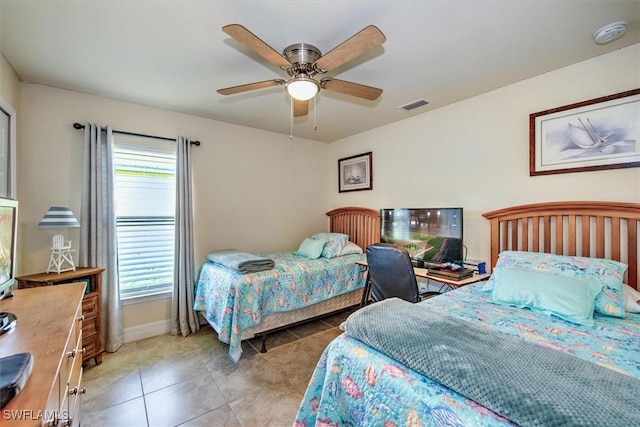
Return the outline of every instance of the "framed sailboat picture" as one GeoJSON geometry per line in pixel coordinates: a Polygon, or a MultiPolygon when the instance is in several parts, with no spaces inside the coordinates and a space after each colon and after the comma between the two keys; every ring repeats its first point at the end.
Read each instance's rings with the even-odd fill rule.
{"type": "Polygon", "coordinates": [[[640,167],[640,88],[536,113],[530,115],[530,176],[634,167],[640,167]]]}
{"type": "Polygon", "coordinates": [[[339,172],[338,176],[339,184],[339,192],[359,191],[366,190],[372,190],[372,152],[361,154],[344,158],[338,160],[338,166],[339,172]]]}

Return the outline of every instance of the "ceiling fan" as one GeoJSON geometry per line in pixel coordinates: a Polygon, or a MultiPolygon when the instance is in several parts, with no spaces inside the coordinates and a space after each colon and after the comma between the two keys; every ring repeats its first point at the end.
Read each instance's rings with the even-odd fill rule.
{"type": "Polygon", "coordinates": [[[287,72],[289,80],[273,79],[220,89],[216,91],[224,96],[269,87],[284,85],[287,92],[293,99],[293,117],[307,116],[309,107],[309,102],[321,89],[325,89],[369,100],[375,100],[383,93],[382,89],[342,80],[327,77],[318,81],[314,79],[315,75],[325,73],[353,59],[382,44],[386,39],[383,33],[375,26],[369,25],[324,55],[317,47],[304,43],[293,44],[284,49],[283,54],[279,53],[240,24],[233,24],[222,27],[223,31],[267,60],[287,72]]]}

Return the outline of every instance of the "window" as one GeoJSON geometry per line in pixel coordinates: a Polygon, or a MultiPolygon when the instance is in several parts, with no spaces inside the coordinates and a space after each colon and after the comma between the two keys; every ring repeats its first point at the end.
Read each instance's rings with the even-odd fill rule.
{"type": "Polygon", "coordinates": [[[121,298],[125,299],[162,293],[171,291],[173,287],[174,252],[175,196],[176,161],[175,142],[123,135],[115,135],[114,161],[115,165],[115,190],[118,254],[118,268],[121,298]]]}

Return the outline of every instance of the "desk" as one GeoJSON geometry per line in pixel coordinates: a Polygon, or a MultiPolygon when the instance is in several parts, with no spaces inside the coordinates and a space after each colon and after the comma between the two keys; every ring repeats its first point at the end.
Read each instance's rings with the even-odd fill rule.
{"type": "MultiPolygon", "coordinates": [[[[442,284],[447,287],[452,288],[456,288],[481,281],[486,280],[490,277],[490,273],[482,274],[474,274],[473,276],[460,280],[455,280],[440,276],[429,274],[427,269],[423,268],[414,267],[414,272],[416,277],[435,281],[442,284]]],[[[367,278],[367,282],[364,289],[361,304],[361,308],[365,304],[368,297],[369,289],[368,275],[367,278]]],[[[357,266],[358,264],[365,272],[368,268],[368,264],[366,260],[356,262],[357,266]]]]}

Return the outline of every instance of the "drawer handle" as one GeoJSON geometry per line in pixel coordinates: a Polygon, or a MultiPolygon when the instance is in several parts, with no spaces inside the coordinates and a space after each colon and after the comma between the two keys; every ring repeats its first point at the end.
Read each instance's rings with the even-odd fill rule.
{"type": "Polygon", "coordinates": [[[82,322],[83,321],[85,320],[85,316],[83,315],[81,315],[77,320],[82,322]]]}
{"type": "Polygon", "coordinates": [[[75,349],[73,350],[68,353],[67,352],[68,357],[72,358],[76,358],[75,357],[77,353],[75,349]]]}
{"type": "Polygon", "coordinates": [[[70,390],[68,394],[70,395],[74,395],[78,394],[78,387],[74,387],[74,388],[70,390]]]}
{"type": "Polygon", "coordinates": [[[84,387],[80,390],[80,394],[86,394],[86,390],[87,391],[85,387],[84,387]]]}

